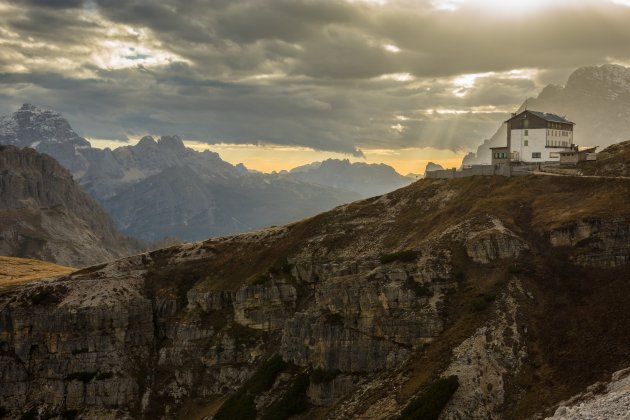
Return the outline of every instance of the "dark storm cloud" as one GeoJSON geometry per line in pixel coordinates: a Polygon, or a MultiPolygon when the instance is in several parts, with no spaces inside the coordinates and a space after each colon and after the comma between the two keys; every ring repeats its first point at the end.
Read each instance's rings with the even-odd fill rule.
{"type": "Polygon", "coordinates": [[[607,2],[586,1],[587,6],[556,9],[528,17],[498,16],[479,10],[440,11],[431,7],[432,1],[391,1],[384,7],[361,1],[325,0],[196,0],[183,1],[101,0],[83,2],[79,0],[0,2],[0,79],[2,111],[27,101],[64,111],[85,137],[109,138],[168,133],[210,142],[270,143],[360,154],[360,148],[394,148],[430,146],[455,150],[472,147],[492,133],[505,114],[548,82],[560,83],[577,66],[605,63],[607,59],[630,60],[627,42],[630,37],[630,9],[607,2]],[[514,69],[533,69],[529,79],[509,72],[514,69]],[[457,76],[476,73],[485,74],[460,81],[457,76]]]}

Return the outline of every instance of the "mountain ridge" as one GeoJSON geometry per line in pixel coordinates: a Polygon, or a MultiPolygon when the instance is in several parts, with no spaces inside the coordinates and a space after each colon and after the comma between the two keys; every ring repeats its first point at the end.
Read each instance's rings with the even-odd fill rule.
{"type": "Polygon", "coordinates": [[[298,220],[365,196],[380,194],[407,184],[411,181],[399,175],[391,168],[380,165],[344,165],[330,161],[325,164],[330,171],[333,166],[344,173],[331,178],[329,173],[287,173],[265,174],[247,170],[244,166],[234,166],[222,160],[218,154],[210,151],[198,152],[186,147],[179,136],[163,136],[157,139],[146,135],[135,145],[101,149],[92,148],[87,141],[73,132],[68,122],[58,113],[26,104],[11,116],[3,117],[0,127],[0,142],[43,149],[70,169],[80,186],[94,197],[109,213],[124,234],[148,241],[158,241],[169,235],[184,240],[196,240],[210,236],[230,234],[298,220]],[[161,200],[163,207],[156,207],[141,200],[143,196],[161,200]],[[181,182],[177,185],[165,178],[165,170],[181,182]],[[45,127],[59,127],[55,131],[45,127]],[[193,183],[197,194],[192,194],[193,183]]]}

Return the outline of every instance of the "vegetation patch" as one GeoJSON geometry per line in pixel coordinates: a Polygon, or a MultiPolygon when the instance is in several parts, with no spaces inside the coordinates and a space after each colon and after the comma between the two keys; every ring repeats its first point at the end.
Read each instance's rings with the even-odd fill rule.
{"type": "Polygon", "coordinates": [[[344,318],[341,314],[337,313],[326,313],[324,320],[326,324],[332,325],[343,326],[344,324],[344,318]]]}
{"type": "Polygon", "coordinates": [[[73,349],[71,353],[73,354],[71,355],[76,355],[90,352],[88,348],[81,348],[79,349],[73,349]]]}
{"type": "Polygon", "coordinates": [[[60,285],[54,286],[46,286],[40,287],[34,290],[28,297],[33,305],[50,305],[59,303],[65,295],[68,289],[66,286],[60,285]]]}
{"type": "Polygon", "coordinates": [[[254,402],[256,396],[271,389],[279,373],[286,368],[286,364],[278,354],[261,364],[261,365],[251,378],[232,396],[223,404],[213,418],[219,420],[226,419],[230,420],[241,419],[245,420],[256,418],[256,410],[254,402]]]}
{"type": "Polygon", "coordinates": [[[105,380],[110,379],[115,375],[111,372],[99,372],[95,377],[96,380],[105,380]]]}
{"type": "Polygon", "coordinates": [[[433,290],[427,286],[423,284],[417,282],[413,280],[411,280],[407,282],[407,287],[415,293],[416,297],[432,297],[433,295],[433,290]]]}
{"type": "Polygon", "coordinates": [[[96,372],[90,372],[85,371],[81,372],[78,372],[67,375],[65,379],[69,381],[78,380],[82,382],[87,383],[91,381],[96,375],[96,372]]]}
{"type": "Polygon", "coordinates": [[[473,299],[472,304],[473,309],[477,312],[480,312],[484,310],[489,307],[496,298],[496,295],[492,294],[485,293],[473,299]]]}
{"type": "Polygon", "coordinates": [[[295,379],[281,398],[270,405],[262,417],[262,420],[285,420],[292,416],[302,413],[308,409],[309,405],[306,393],[310,383],[309,377],[309,373],[299,373],[295,379]]]}
{"type": "Polygon", "coordinates": [[[262,273],[253,277],[253,279],[251,282],[252,285],[263,285],[270,281],[271,280],[271,276],[267,273],[262,273]]]}
{"type": "Polygon", "coordinates": [[[406,406],[398,420],[437,420],[444,408],[458,388],[459,385],[457,376],[451,376],[447,378],[442,378],[434,382],[417,398],[406,406]]]}
{"type": "Polygon", "coordinates": [[[381,255],[380,260],[381,264],[388,264],[396,261],[407,262],[411,262],[416,260],[420,254],[418,251],[410,250],[404,250],[398,252],[387,254],[381,255]]]}
{"type": "Polygon", "coordinates": [[[36,420],[40,417],[39,416],[37,409],[33,408],[28,411],[23,413],[20,418],[20,420],[36,420]]]}
{"type": "Polygon", "coordinates": [[[313,384],[328,383],[334,380],[341,372],[339,369],[329,370],[318,368],[311,372],[310,376],[310,380],[313,384]]]}
{"type": "Polygon", "coordinates": [[[72,420],[76,419],[79,413],[78,410],[66,410],[61,413],[61,418],[65,420],[72,420]]]}

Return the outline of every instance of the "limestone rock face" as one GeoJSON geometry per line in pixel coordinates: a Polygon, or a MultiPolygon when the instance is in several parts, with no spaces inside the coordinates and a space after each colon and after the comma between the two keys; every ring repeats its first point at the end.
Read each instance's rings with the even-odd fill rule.
{"type": "MultiPolygon", "coordinates": [[[[615,194],[605,207],[585,206],[578,215],[559,207],[560,196],[570,210],[576,203],[566,199],[570,179],[534,178],[443,181],[422,180],[405,189],[349,205],[291,225],[179,245],[91,267],[64,276],[0,288],[0,406],[9,419],[36,412],[49,417],[78,414],[88,418],[184,418],[208,416],[229,396],[235,394],[266,362],[279,355],[285,365],[268,389],[251,396],[259,416],[288,394],[298,377],[309,381],[302,390],[308,402],[304,417],[393,419],[440,377],[458,376],[459,387],[443,410],[443,418],[528,418],[581,391],[597,377],[627,362],[627,263],[608,257],[624,255],[630,217],[623,194],[615,194]],[[518,197],[504,196],[503,208],[521,208],[525,197],[532,208],[520,218],[495,209],[497,198],[486,191],[519,189],[518,197]],[[475,206],[461,200],[476,196],[475,206]]],[[[580,199],[611,188],[629,192],[618,180],[599,179],[571,185],[580,199]]]]}
{"type": "Polygon", "coordinates": [[[630,228],[621,220],[609,220],[587,219],[574,222],[553,230],[549,234],[549,240],[554,247],[574,247],[577,252],[572,258],[578,264],[585,266],[607,268],[620,267],[626,265],[630,262],[630,228]]]}
{"type": "Polygon", "coordinates": [[[0,146],[0,252],[5,255],[34,258],[71,266],[80,267],[106,261],[128,255],[127,242],[116,230],[112,221],[94,200],[80,189],[69,172],[49,156],[41,154],[31,149],[19,149],[13,146],[0,146]]]}

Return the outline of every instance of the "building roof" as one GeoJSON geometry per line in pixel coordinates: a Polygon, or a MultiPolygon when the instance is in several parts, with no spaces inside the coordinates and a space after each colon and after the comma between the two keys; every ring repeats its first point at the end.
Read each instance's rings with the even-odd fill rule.
{"type": "Polygon", "coordinates": [[[555,114],[537,111],[529,110],[525,110],[520,113],[511,117],[508,121],[510,121],[515,118],[516,118],[525,113],[530,113],[549,122],[565,123],[574,125],[576,124],[568,120],[564,117],[559,116],[555,114]]]}

